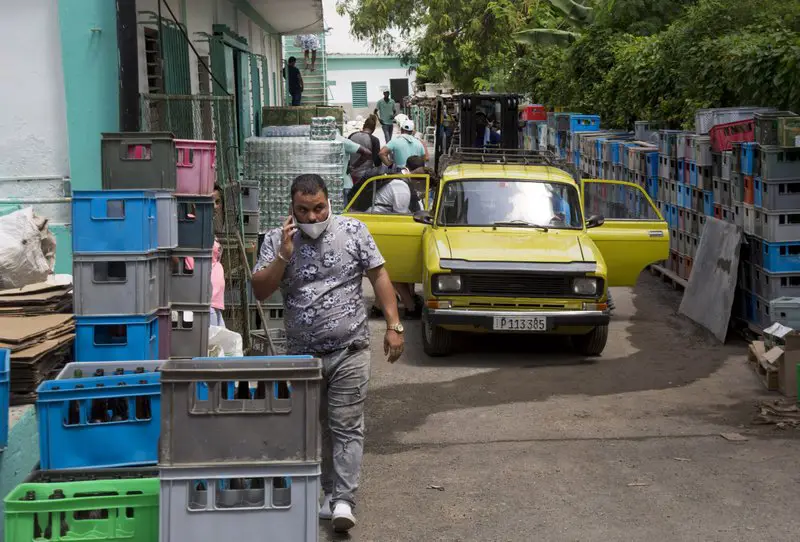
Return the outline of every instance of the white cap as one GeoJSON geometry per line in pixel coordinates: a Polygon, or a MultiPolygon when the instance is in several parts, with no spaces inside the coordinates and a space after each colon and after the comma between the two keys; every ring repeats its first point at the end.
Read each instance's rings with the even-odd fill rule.
{"type": "Polygon", "coordinates": [[[409,119],[407,119],[401,123],[401,129],[405,131],[412,132],[416,131],[415,130],[415,126],[413,121],[409,119]]]}

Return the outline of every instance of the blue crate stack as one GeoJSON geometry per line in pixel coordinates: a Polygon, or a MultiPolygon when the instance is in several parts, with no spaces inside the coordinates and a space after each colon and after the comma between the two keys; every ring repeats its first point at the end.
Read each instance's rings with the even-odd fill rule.
{"type": "Polygon", "coordinates": [[[74,191],[72,199],[73,233],[73,268],[76,328],[75,357],[79,361],[139,360],[158,359],[158,337],[157,312],[159,301],[158,249],[156,199],[155,192],[144,190],[98,190],[94,191],[74,191]]]}
{"type": "Polygon", "coordinates": [[[0,349],[0,452],[7,447],[8,442],[9,424],[10,390],[10,350],[6,349],[0,349]]]}

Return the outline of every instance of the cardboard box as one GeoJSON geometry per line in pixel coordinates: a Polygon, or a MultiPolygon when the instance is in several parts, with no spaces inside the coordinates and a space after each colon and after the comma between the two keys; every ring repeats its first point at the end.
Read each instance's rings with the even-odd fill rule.
{"type": "Polygon", "coordinates": [[[784,337],[785,344],[784,351],[779,368],[779,389],[782,394],[788,397],[797,397],[798,392],[797,385],[797,365],[800,364],[800,333],[793,331],[784,337]]]}

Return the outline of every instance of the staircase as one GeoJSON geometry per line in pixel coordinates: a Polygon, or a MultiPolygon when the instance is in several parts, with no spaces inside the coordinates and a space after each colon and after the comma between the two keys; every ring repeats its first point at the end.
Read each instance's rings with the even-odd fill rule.
{"type": "Polygon", "coordinates": [[[328,104],[327,72],[327,58],[325,44],[325,35],[322,33],[316,35],[320,42],[320,46],[317,52],[317,56],[315,70],[313,73],[304,69],[304,51],[297,47],[295,43],[295,36],[283,36],[284,58],[288,60],[289,57],[293,56],[297,58],[297,67],[301,70],[304,83],[304,90],[302,96],[302,106],[324,106],[328,104]]]}

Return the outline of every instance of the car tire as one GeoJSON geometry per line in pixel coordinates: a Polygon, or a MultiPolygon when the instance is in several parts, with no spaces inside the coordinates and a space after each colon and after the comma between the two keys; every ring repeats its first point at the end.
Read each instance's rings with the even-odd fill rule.
{"type": "Polygon", "coordinates": [[[428,323],[427,319],[423,315],[422,322],[422,329],[423,349],[426,354],[432,357],[442,357],[451,355],[453,350],[453,332],[438,326],[428,323]]]}
{"type": "Polygon", "coordinates": [[[608,325],[596,326],[590,333],[583,335],[572,336],[573,346],[576,352],[585,356],[600,356],[606,346],[608,338],[608,325]]]}

